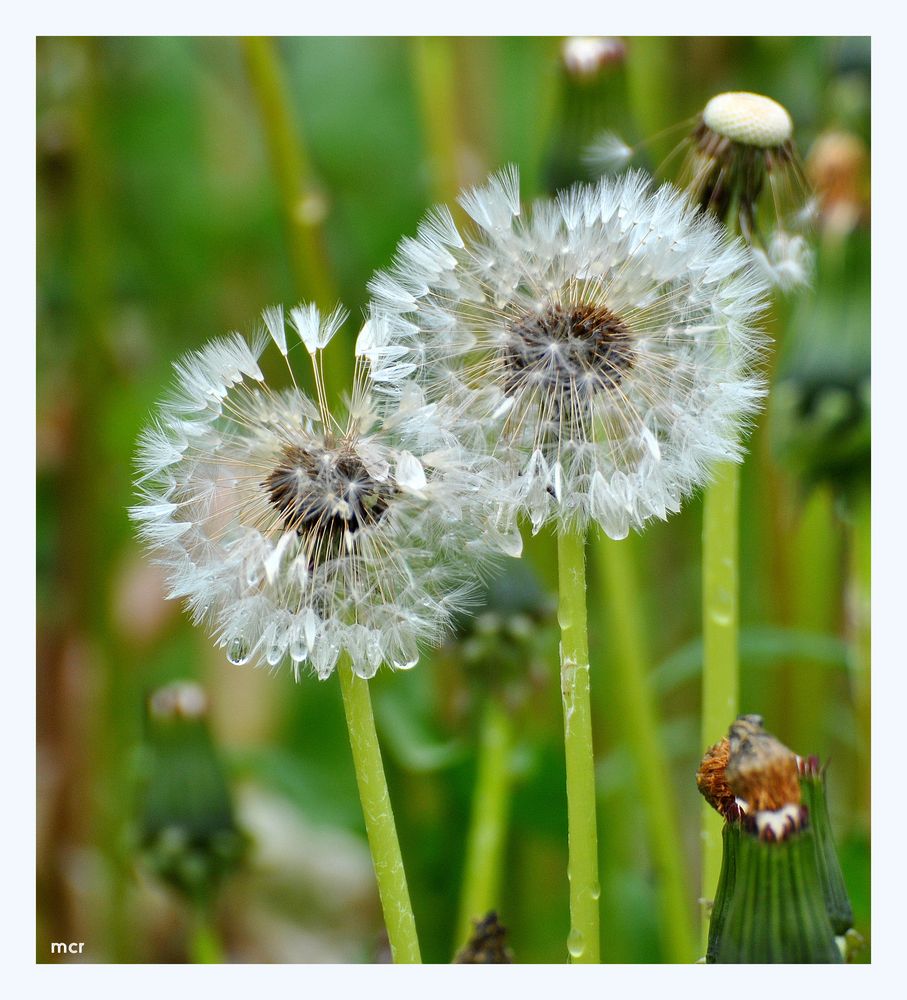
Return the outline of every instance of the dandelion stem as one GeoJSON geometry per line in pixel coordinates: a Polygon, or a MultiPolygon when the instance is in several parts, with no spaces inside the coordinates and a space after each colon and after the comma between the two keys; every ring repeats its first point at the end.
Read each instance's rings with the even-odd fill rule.
{"type": "Polygon", "coordinates": [[[223,948],[213,921],[209,906],[200,906],[193,912],[193,924],[189,941],[189,956],[192,964],[220,964],[224,962],[223,948]]]}
{"type": "Polygon", "coordinates": [[[479,738],[477,779],[467,840],[466,859],[457,932],[457,946],[464,944],[472,933],[472,921],[499,907],[502,861],[508,820],[511,778],[510,756],[512,745],[512,726],[510,716],[494,694],[488,696],[484,706],[479,738]]]}
{"type": "Polygon", "coordinates": [[[337,667],[363,815],[389,941],[394,962],[400,964],[417,964],[421,962],[417,933],[373,716],[368,682],[354,674],[348,655],[343,652],[337,667]]]}
{"type": "Polygon", "coordinates": [[[605,589],[609,636],[611,640],[610,673],[626,732],[631,734],[627,743],[634,760],[638,788],[661,898],[660,914],[663,941],[668,960],[677,963],[691,962],[695,957],[695,938],[680,841],[676,835],[678,810],[675,804],[669,769],[659,734],[658,715],[647,673],[651,661],[646,646],[646,624],[631,540],[616,542],[602,535],[593,545],[593,554],[605,589]]]}
{"type": "MultiPolygon", "coordinates": [[[[793,536],[786,547],[791,564],[790,579],[800,576],[796,586],[790,589],[793,628],[805,632],[832,635],[837,631],[838,598],[840,581],[839,572],[841,553],[832,490],[826,483],[814,488],[798,512],[793,536]],[[796,574],[796,567],[808,567],[808,572],[796,574]]],[[[829,685],[826,669],[814,661],[797,661],[789,672],[790,709],[795,715],[789,730],[796,735],[796,745],[824,757],[828,756],[826,721],[833,688],[829,685]]]]}
{"type": "Polygon", "coordinates": [[[853,500],[849,538],[849,578],[847,590],[848,632],[853,646],[851,676],[851,691],[856,719],[860,758],[860,772],[856,792],[861,820],[868,826],[870,813],[871,715],[871,624],[870,613],[871,591],[871,500],[869,488],[865,487],[853,500]]]}
{"type": "MultiPolygon", "coordinates": [[[[336,302],[336,291],[325,243],[323,224],[327,211],[326,198],[317,181],[307,149],[294,122],[286,83],[273,39],[265,37],[243,37],[241,42],[251,83],[260,111],[262,125],[281,201],[296,294],[315,303],[322,309],[330,309],[336,302]]],[[[329,395],[336,398],[348,386],[351,370],[345,352],[337,352],[326,370],[329,395]]]]}
{"type": "MultiPolygon", "coordinates": [[[[720,739],[738,713],[739,690],[738,611],[738,520],[739,465],[725,461],[715,469],[714,480],[706,491],[703,516],[703,658],[701,744],[705,748],[720,739]]],[[[721,866],[721,816],[707,804],[703,802],[701,834],[702,866],[701,898],[704,903],[702,926],[703,941],[707,943],[708,923],[708,906],[717,885],[721,866]]]]}
{"type": "Polygon", "coordinates": [[[571,927],[568,939],[568,950],[574,963],[598,963],[600,958],[598,855],[597,850],[596,801],[590,694],[590,678],[586,613],[585,534],[577,530],[565,530],[558,536],[559,604],[558,618],[561,630],[561,685],[564,713],[567,803],[568,809],[568,867],[571,927]]]}
{"type": "Polygon", "coordinates": [[[426,145],[431,160],[434,194],[439,200],[454,204],[461,185],[459,166],[461,141],[458,134],[457,93],[453,43],[452,39],[437,37],[416,37],[411,40],[411,54],[413,74],[420,103],[426,145]]]}

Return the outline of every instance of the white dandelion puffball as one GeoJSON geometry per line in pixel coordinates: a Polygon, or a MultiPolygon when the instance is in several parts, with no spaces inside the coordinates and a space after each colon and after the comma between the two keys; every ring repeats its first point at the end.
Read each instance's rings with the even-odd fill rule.
{"type": "MultiPolygon", "coordinates": [[[[231,662],[292,663],[296,676],[307,663],[321,679],[328,676],[344,651],[360,676],[371,677],[382,662],[403,669],[416,663],[419,645],[441,639],[452,615],[468,601],[477,569],[493,542],[513,552],[515,541],[481,529],[483,513],[495,499],[491,460],[467,456],[442,425],[440,407],[426,403],[415,384],[379,412],[361,386],[355,390],[343,425],[294,386],[279,391],[268,387],[257,362],[268,340],[263,332],[250,343],[238,334],[214,341],[176,362],[177,390],[160,403],[139,444],[139,503],[129,511],[169,572],[170,598],[184,598],[195,622],[207,624],[231,662]]],[[[324,320],[313,308],[298,308],[290,315],[303,346],[314,358],[343,320],[338,312],[324,320]]],[[[264,324],[282,354],[288,353],[282,310],[267,310],[264,324]]]]}
{"type": "Polygon", "coordinates": [[[527,513],[535,531],[550,520],[581,527],[596,521],[611,538],[622,538],[649,519],[678,511],[682,498],[706,480],[715,461],[741,459],[740,432],[757,408],[764,389],[754,367],[765,339],[755,328],[766,290],[744,245],[670,185],[651,191],[639,173],[574,188],[522,212],[516,170],[506,169],[459,200],[478,228],[461,235],[447,209],[435,209],[420,225],[416,238],[401,241],[392,269],[372,279],[373,311],[356,350],[369,361],[375,389],[397,393],[415,379],[431,400],[446,400],[458,416],[457,433],[475,447],[480,437],[511,472],[510,497],[516,509],[527,513]]]}

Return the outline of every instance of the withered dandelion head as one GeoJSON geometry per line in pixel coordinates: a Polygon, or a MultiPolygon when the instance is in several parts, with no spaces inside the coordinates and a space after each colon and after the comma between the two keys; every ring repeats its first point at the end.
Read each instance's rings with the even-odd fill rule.
{"type": "Polygon", "coordinates": [[[709,748],[702,759],[696,778],[698,791],[725,820],[733,820],[738,818],[740,810],[734,793],[727,782],[725,771],[729,757],[730,747],[728,737],[724,738],[709,748]]]}
{"type": "Polygon", "coordinates": [[[772,283],[786,290],[806,283],[810,278],[812,254],[803,232],[814,210],[808,184],[793,139],[793,122],[785,107],[767,96],[746,92],[730,92],[717,95],[706,104],[687,143],[687,152],[680,182],[703,208],[733,225],[752,248],[757,260],[772,283]]]}
{"type": "Polygon", "coordinates": [[[739,716],[729,729],[729,754],[725,772],[727,783],[735,795],[746,803],[746,814],[752,817],[759,832],[780,837],[781,831],[799,827],[802,818],[798,757],[774,736],[764,730],[762,717],[756,715],[739,716]]]}

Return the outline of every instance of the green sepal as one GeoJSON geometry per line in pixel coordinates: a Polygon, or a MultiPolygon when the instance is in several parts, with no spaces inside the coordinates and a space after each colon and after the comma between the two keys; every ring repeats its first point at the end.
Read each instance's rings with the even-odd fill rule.
{"type": "Polygon", "coordinates": [[[741,826],[739,822],[725,822],[722,831],[722,863],[710,918],[708,941],[706,955],[706,963],[711,964],[716,962],[722,933],[733,896],[737,877],[737,859],[741,834],[741,826]]]}
{"type": "Polygon", "coordinates": [[[801,776],[800,784],[803,803],[808,808],[810,825],[813,832],[817,868],[830,921],[836,934],[842,935],[853,926],[853,913],[833,838],[827,802],[825,771],[815,770],[801,776]]]}
{"type": "Polygon", "coordinates": [[[736,855],[737,864],[734,891],[721,930],[716,959],[719,964],[750,963],[841,963],[842,959],[827,912],[816,862],[813,830],[806,828],[777,841],[762,840],[754,833],[742,829],[736,855]]]}

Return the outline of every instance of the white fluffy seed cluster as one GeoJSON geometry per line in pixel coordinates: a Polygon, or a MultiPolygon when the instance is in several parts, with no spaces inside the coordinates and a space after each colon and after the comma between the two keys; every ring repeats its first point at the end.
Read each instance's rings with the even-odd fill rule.
{"type": "Polygon", "coordinates": [[[755,327],[766,291],[744,246],[668,184],[652,191],[641,174],[578,186],[523,213],[516,170],[507,169],[459,200],[477,228],[461,234],[447,209],[435,209],[399,247],[393,267],[371,280],[372,310],[356,349],[368,361],[374,386],[394,398],[416,381],[431,401],[445,401],[457,418],[453,429],[465,446],[491,452],[507,469],[509,511],[527,514],[535,531],[550,521],[580,526],[596,521],[610,537],[620,539],[652,517],[662,518],[679,509],[682,498],[707,480],[713,462],[741,458],[740,432],[759,405],[764,389],[753,369],[764,340],[755,327]]]}
{"type": "MultiPolygon", "coordinates": [[[[268,387],[258,363],[268,339],[264,332],[250,342],[238,335],[214,341],[176,362],[176,388],[159,406],[139,445],[139,502],[130,510],[142,536],[169,571],[170,598],[183,598],[196,622],[207,624],[232,663],[291,663],[297,675],[304,665],[326,678],[344,651],[360,676],[371,677],[382,662],[403,669],[416,663],[420,645],[436,641],[470,596],[480,566],[494,550],[519,551],[519,536],[498,533],[486,516],[501,503],[492,460],[467,453],[445,428],[443,407],[425,401],[417,385],[404,386],[392,405],[382,404],[380,415],[366,389],[356,389],[344,428],[294,387],[277,390],[268,387]]],[[[305,348],[315,356],[339,326],[340,314],[324,319],[311,307],[295,311],[294,325],[305,348]]],[[[267,310],[264,324],[282,354],[288,354],[282,311],[267,310]]]]}

